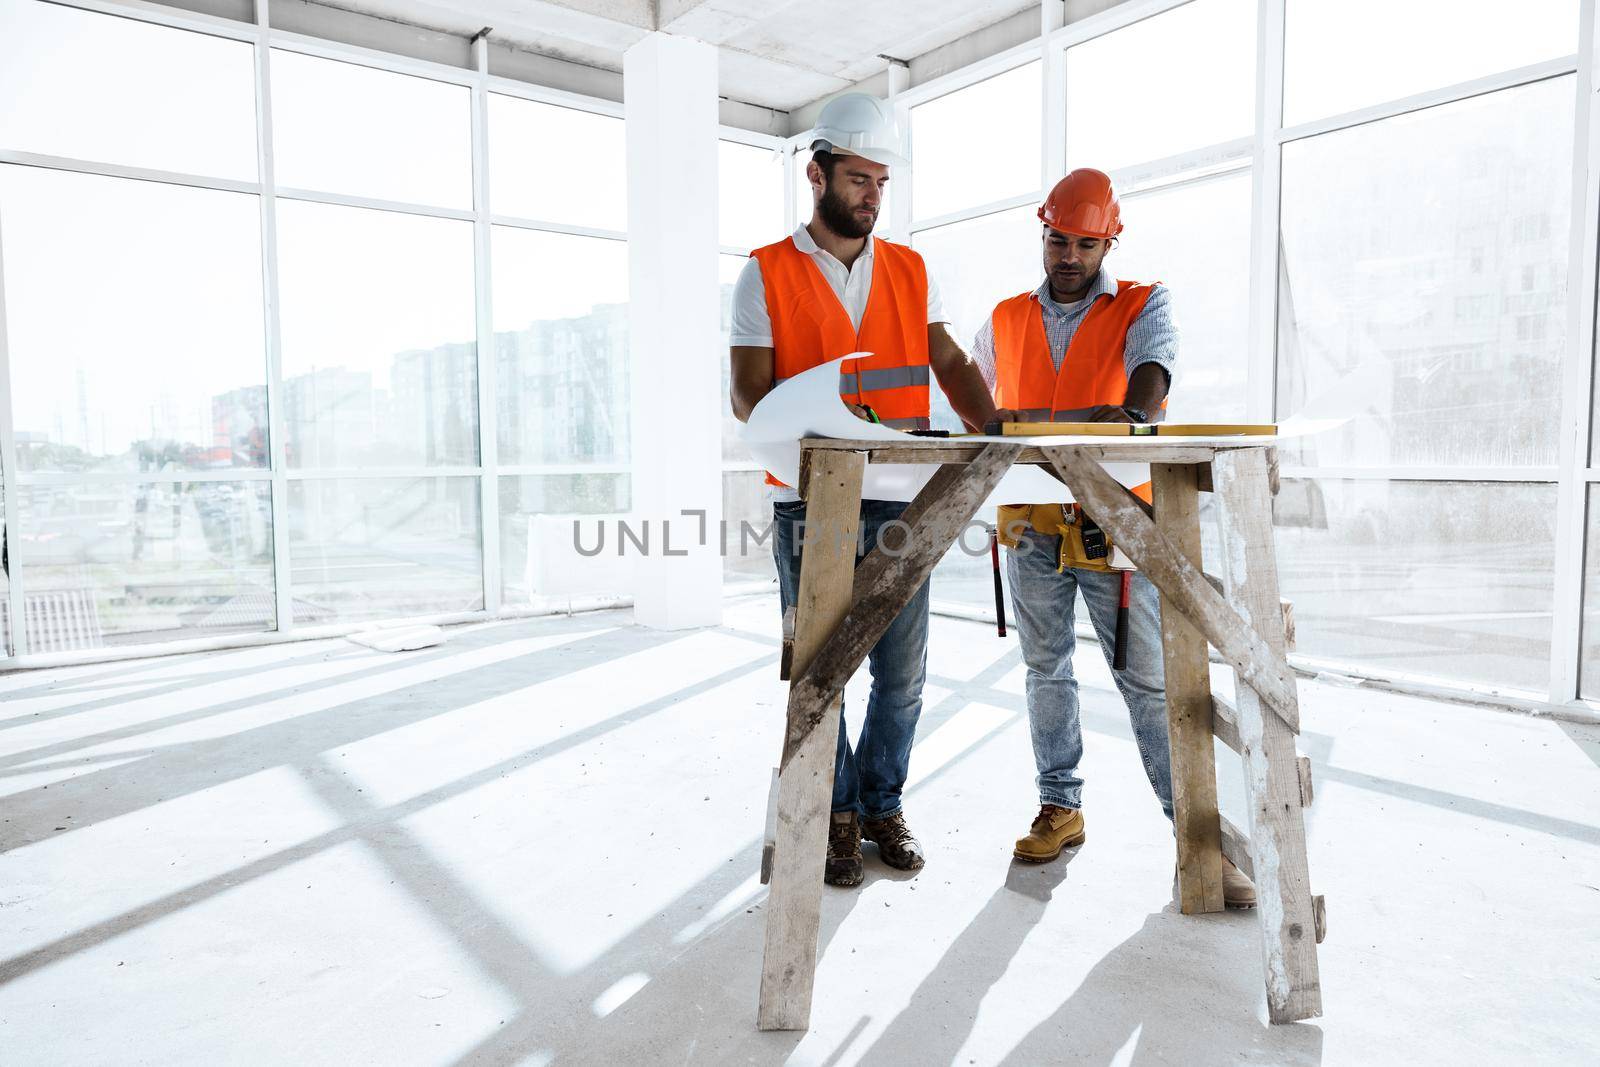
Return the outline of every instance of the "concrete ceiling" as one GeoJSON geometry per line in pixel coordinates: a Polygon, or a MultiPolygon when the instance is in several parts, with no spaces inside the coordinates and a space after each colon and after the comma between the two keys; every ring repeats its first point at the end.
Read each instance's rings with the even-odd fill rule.
{"type": "Polygon", "coordinates": [[[441,31],[468,35],[492,26],[491,40],[543,55],[613,71],[621,70],[622,52],[654,29],[696,38],[720,47],[720,93],[730,99],[788,112],[885,70],[882,54],[908,60],[1027,9],[1037,9],[1037,0],[803,0],[314,0],[321,4],[441,31]]]}

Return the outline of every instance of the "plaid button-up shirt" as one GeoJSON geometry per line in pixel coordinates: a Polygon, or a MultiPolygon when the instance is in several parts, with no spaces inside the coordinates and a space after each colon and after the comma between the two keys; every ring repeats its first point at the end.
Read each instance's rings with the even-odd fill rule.
{"type": "MultiPolygon", "coordinates": [[[[1137,367],[1148,362],[1159,363],[1171,378],[1177,355],[1178,330],[1172,313],[1170,291],[1157,283],[1144,307],[1129,328],[1124,353],[1125,370],[1130,377],[1137,367]]],[[[1102,295],[1116,295],[1118,281],[1102,268],[1085,300],[1065,308],[1051,299],[1048,278],[1031,296],[1041,306],[1054,369],[1059,372],[1069,345],[1092,304],[1102,295]]],[[[974,340],[972,354],[990,390],[994,390],[996,377],[993,324],[992,317],[987,319],[974,340]]]]}

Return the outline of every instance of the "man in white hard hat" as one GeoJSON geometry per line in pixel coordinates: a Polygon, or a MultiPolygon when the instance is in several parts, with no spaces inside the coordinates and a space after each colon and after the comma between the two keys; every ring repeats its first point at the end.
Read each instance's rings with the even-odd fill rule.
{"type": "MultiPolygon", "coordinates": [[[[735,287],[731,334],[731,403],[741,422],[778,382],[857,350],[872,355],[841,365],[840,395],[860,417],[904,429],[928,428],[930,369],[956,412],[974,430],[989,422],[995,407],[976,364],[952,335],[936,289],[916,251],[872,237],[891,167],[904,167],[898,130],[887,105],[863,93],[848,93],[824,106],[814,132],[807,172],[813,195],[813,217],[786,239],[753,252],[735,287]]],[[[862,837],[875,842],[886,865],[912,871],[924,865],[924,851],[905,823],[901,800],[925,679],[929,592],[925,584],[873,648],[869,657],[872,685],[857,746],[851,750],[841,714],[825,882],[851,887],[863,881],[862,837]]],[[[805,518],[805,502],[769,473],[774,512],[774,545],[783,610],[796,601],[800,563],[798,528],[805,518]]],[[[883,527],[903,514],[905,501],[863,500],[861,508],[862,545],[870,553],[883,527]]]]}

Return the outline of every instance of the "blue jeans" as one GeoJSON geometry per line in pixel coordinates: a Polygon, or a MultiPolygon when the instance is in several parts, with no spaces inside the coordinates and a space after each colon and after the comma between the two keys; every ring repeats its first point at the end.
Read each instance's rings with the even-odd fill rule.
{"type": "MultiPolygon", "coordinates": [[[[1030,550],[1008,549],[1007,567],[1023,658],[1027,668],[1026,697],[1041,802],[1080,809],[1083,781],[1078,772],[1083,750],[1077,683],[1073,674],[1075,592],[1081,591],[1109,667],[1112,659],[1120,588],[1120,574],[1070,568],[1057,573],[1060,538],[1028,531],[1021,535],[1030,550]]],[[[1172,818],[1171,764],[1158,595],[1153,585],[1141,574],[1134,575],[1130,598],[1127,669],[1111,672],[1128,708],[1134,736],[1146,773],[1165,814],[1172,818]]]]}
{"type": "MultiPolygon", "coordinates": [[[[858,744],[853,753],[848,743],[844,715],[841,707],[832,802],[833,812],[853,812],[871,819],[882,819],[899,811],[916,725],[921,712],[926,665],[930,589],[926,581],[868,654],[872,682],[858,744]]],[[[796,527],[806,519],[805,502],[774,503],[774,549],[783,611],[797,600],[803,530],[796,527]]],[[[885,524],[898,519],[907,505],[902,502],[864,500],[861,505],[857,563],[874,547],[885,524]]],[[[831,537],[833,533],[818,530],[812,536],[831,537]]]]}

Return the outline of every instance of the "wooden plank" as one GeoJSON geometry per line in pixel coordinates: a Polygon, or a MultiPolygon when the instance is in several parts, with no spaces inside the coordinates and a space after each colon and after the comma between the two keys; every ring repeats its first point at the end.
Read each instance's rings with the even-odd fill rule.
{"type": "MultiPolygon", "coordinates": [[[[1250,821],[1250,844],[1263,937],[1263,957],[1270,1020],[1277,1024],[1321,1015],[1321,994],[1299,777],[1291,718],[1270,714],[1253,687],[1237,685],[1235,707],[1250,821]]],[[[1284,651],[1266,459],[1261,449],[1219,454],[1213,464],[1220,549],[1219,567],[1230,599],[1281,658],[1284,651]]]]}
{"type": "MultiPolygon", "coordinates": [[[[924,439],[908,436],[902,439],[879,440],[808,438],[802,440],[802,475],[805,469],[805,450],[836,450],[865,452],[872,463],[966,463],[976,458],[988,442],[957,437],[924,439]]],[[[1106,461],[1156,463],[1207,463],[1214,454],[1233,449],[1259,447],[1260,438],[1237,437],[1196,440],[1173,439],[1164,441],[1147,438],[1081,438],[1070,446],[1089,450],[1096,458],[1106,461]]],[[[1024,448],[1013,463],[1047,465],[1046,448],[1063,446],[1040,438],[1018,439],[1014,442],[1024,448]]]]}
{"type": "MultiPolygon", "coordinates": [[[[783,757],[780,763],[773,860],[767,909],[758,1016],[760,1029],[805,1029],[809,1023],[820,920],[822,881],[835,761],[841,694],[836,691],[818,706],[798,700],[791,683],[783,757]]],[[[808,525],[802,551],[793,654],[793,669],[802,675],[850,607],[865,457],[859,453],[829,451],[814,455],[809,469],[808,525]]]]}
{"type": "Polygon", "coordinates": [[[1248,877],[1254,880],[1254,864],[1250,848],[1250,837],[1225,816],[1220,816],[1221,851],[1231,863],[1248,877]]]}
{"type": "Polygon", "coordinates": [[[779,679],[785,681],[790,680],[792,672],[796,606],[792,604],[783,612],[782,623],[782,632],[780,656],[780,668],[779,679]]]}
{"type": "Polygon", "coordinates": [[[770,882],[777,841],[779,778],[779,768],[773,767],[767,803],[760,870],[760,883],[766,885],[770,882]]]}
{"type": "MultiPolygon", "coordinates": [[[[1171,781],[1178,860],[1179,905],[1184,915],[1224,911],[1222,858],[1216,784],[1208,646],[1204,636],[1163,598],[1160,620],[1171,756],[1171,781]]],[[[1201,563],[1201,532],[1196,466],[1158,464],[1151,467],[1155,523],[1197,568],[1201,563]]]]}
{"type": "Polygon", "coordinates": [[[1279,428],[1274,424],[1228,423],[1155,423],[1143,424],[1123,423],[1059,422],[1010,422],[1001,424],[1001,433],[1005,436],[1072,436],[1163,437],[1261,436],[1276,436],[1279,428]]]}
{"type": "MultiPolygon", "coordinates": [[[[792,700],[802,700],[808,708],[817,708],[840,691],[879,638],[915,594],[1010,465],[1020,446],[992,443],[969,466],[947,465],[940,469],[907,508],[902,518],[912,532],[904,551],[886,552],[881,544],[860,563],[855,576],[854,603],[847,617],[815,658],[793,684],[792,700]]],[[[798,721],[792,714],[789,725],[793,731],[798,721]]]]}
{"type": "Polygon", "coordinates": [[[1237,714],[1231,703],[1225,698],[1219,695],[1212,695],[1213,711],[1213,729],[1216,737],[1236,752],[1241,751],[1237,725],[1237,714]]]}
{"type": "Polygon", "coordinates": [[[1324,942],[1327,932],[1325,896],[1316,894],[1312,899],[1316,942],[1320,944],[1324,942]]]}
{"type": "Polygon", "coordinates": [[[1302,807],[1311,807],[1314,797],[1314,791],[1310,758],[1302,755],[1297,757],[1298,782],[1302,807]]]}
{"type": "Polygon", "coordinates": [[[1286,651],[1293,651],[1296,646],[1296,636],[1293,605],[1289,599],[1280,598],[1279,604],[1284,636],[1284,646],[1286,651]]]}
{"type": "MultiPolygon", "coordinates": [[[[1238,675],[1243,685],[1254,689],[1295,732],[1299,730],[1294,678],[1281,648],[1281,632],[1271,645],[1206,581],[1198,567],[1147,517],[1139,501],[1119,485],[1079,446],[1061,446],[1045,450],[1077,498],[1097,523],[1109,531],[1114,541],[1161,591],[1164,603],[1170,603],[1193,623],[1238,675]]],[[[1250,449],[1255,456],[1260,463],[1259,449],[1250,449]]],[[[1214,463],[1220,463],[1225,454],[1219,453],[1214,463]]]]}

